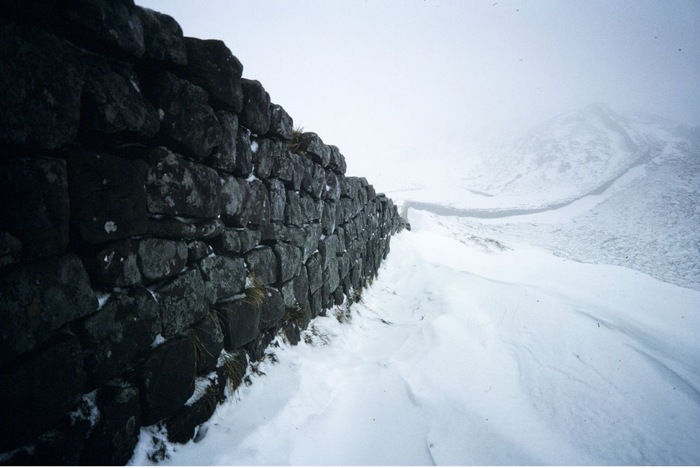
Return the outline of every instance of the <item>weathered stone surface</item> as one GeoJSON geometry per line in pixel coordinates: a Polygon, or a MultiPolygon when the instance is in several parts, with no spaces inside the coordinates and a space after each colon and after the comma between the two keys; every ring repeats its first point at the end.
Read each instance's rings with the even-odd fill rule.
{"type": "Polygon", "coordinates": [[[208,95],[206,91],[199,87],[168,72],[161,72],[154,75],[148,89],[148,95],[153,103],[162,115],[159,134],[170,147],[196,160],[201,160],[207,157],[216,146],[220,144],[222,137],[222,128],[213,110],[208,103],[208,95]]]}
{"type": "Polygon", "coordinates": [[[61,159],[43,157],[39,158],[14,158],[0,163],[0,231],[5,231],[21,242],[21,250],[27,258],[32,259],[63,252],[68,243],[69,227],[69,215],[68,184],[65,161],[61,159]]]}
{"type": "Polygon", "coordinates": [[[304,234],[304,240],[303,245],[299,246],[302,248],[302,261],[306,262],[309,257],[317,250],[318,246],[318,241],[320,240],[322,232],[322,228],[320,224],[309,224],[303,228],[304,234]]]}
{"type": "Polygon", "coordinates": [[[232,351],[254,340],[258,333],[261,314],[261,308],[252,304],[243,299],[233,301],[220,303],[215,306],[217,312],[220,320],[224,337],[224,346],[226,350],[232,351]]]}
{"type": "Polygon", "coordinates": [[[213,252],[212,247],[208,244],[202,241],[193,241],[188,243],[188,258],[187,263],[189,267],[193,267],[203,258],[209,255],[213,252]]]}
{"type": "Polygon", "coordinates": [[[301,268],[301,253],[300,249],[292,245],[282,242],[277,242],[272,248],[274,253],[277,258],[277,279],[279,283],[284,283],[296,276],[301,268]]]}
{"type": "Polygon", "coordinates": [[[260,308],[260,318],[259,329],[262,330],[276,326],[282,319],[285,313],[285,305],[282,295],[278,289],[272,288],[267,288],[266,293],[266,297],[260,308]]]}
{"type": "Polygon", "coordinates": [[[71,222],[83,240],[92,243],[101,243],[125,238],[146,233],[148,219],[145,186],[147,167],[141,160],[129,160],[108,154],[84,151],[73,151],[68,158],[68,173],[71,215],[71,222]]]}
{"type": "Polygon", "coordinates": [[[246,128],[240,127],[239,128],[236,144],[236,157],[234,174],[240,177],[247,178],[250,176],[253,171],[253,157],[252,144],[250,130],[246,128]]]}
{"type": "Polygon", "coordinates": [[[0,267],[2,267],[13,264],[18,263],[22,256],[22,247],[21,242],[10,234],[4,231],[0,231],[0,267]]]}
{"type": "Polygon", "coordinates": [[[263,284],[268,285],[274,284],[277,280],[277,260],[273,250],[269,247],[260,247],[248,252],[245,257],[247,266],[249,271],[257,276],[263,284]]]}
{"type": "Polygon", "coordinates": [[[323,202],[315,199],[308,195],[302,195],[300,198],[300,205],[302,213],[305,223],[309,223],[319,221],[322,215],[323,209],[323,202]]]}
{"type": "Polygon", "coordinates": [[[313,163],[310,167],[309,170],[305,172],[302,182],[302,186],[303,190],[317,200],[321,198],[325,188],[326,176],[325,170],[318,164],[313,163]]]}
{"type": "Polygon", "coordinates": [[[299,193],[289,189],[286,196],[287,202],[285,208],[284,219],[284,223],[288,225],[299,226],[304,226],[306,219],[303,212],[299,193]]]}
{"type": "Polygon", "coordinates": [[[281,142],[267,138],[262,138],[258,137],[253,139],[251,144],[252,158],[255,176],[263,180],[270,177],[272,168],[274,163],[275,154],[287,146],[281,142]]]}
{"type": "Polygon", "coordinates": [[[340,199],[340,185],[338,177],[334,172],[328,171],[326,175],[326,182],[325,189],[323,195],[324,200],[336,202],[340,199]]]}
{"type": "Polygon", "coordinates": [[[43,341],[50,337],[52,333],[66,323],[89,314],[97,309],[97,301],[89,283],[88,276],[78,258],[71,254],[46,260],[41,262],[11,267],[0,273],[0,367],[17,355],[30,351],[43,341]]]}
{"type": "Polygon", "coordinates": [[[235,258],[224,256],[213,256],[203,259],[200,263],[200,268],[209,287],[213,288],[215,295],[217,301],[243,292],[245,288],[246,272],[245,263],[242,258],[235,258]]]}
{"type": "MultiPolygon", "coordinates": [[[[307,268],[301,268],[300,274],[293,279],[293,289],[296,302],[301,309],[307,313],[310,311],[309,295],[310,291],[309,279],[308,277],[307,268]]],[[[305,322],[304,327],[308,324],[305,322]]]]}
{"type": "Polygon", "coordinates": [[[221,142],[206,161],[208,165],[226,172],[232,173],[235,171],[236,161],[238,132],[239,128],[237,115],[227,111],[220,110],[216,112],[216,116],[222,128],[222,137],[221,142]]]}
{"type": "Polygon", "coordinates": [[[183,271],[187,264],[188,254],[187,246],[185,242],[165,239],[151,238],[144,238],[139,241],[138,254],[138,263],[143,278],[146,283],[176,275],[183,271]]]}
{"type": "Polygon", "coordinates": [[[194,390],[194,382],[196,369],[195,362],[194,348],[189,336],[185,336],[166,341],[152,351],[145,360],[136,370],[141,397],[142,407],[142,426],[151,425],[176,413],[189,398],[194,390]]]}
{"type": "Polygon", "coordinates": [[[145,48],[145,58],[159,62],[163,62],[178,65],[187,65],[187,54],[182,29],[175,19],[165,14],[141,7],[137,7],[137,13],[142,24],[145,48]]]}
{"type": "Polygon", "coordinates": [[[219,356],[223,348],[224,338],[218,318],[214,314],[210,313],[204,319],[193,326],[191,332],[195,348],[196,366],[198,375],[203,375],[213,371],[216,367],[219,356]]]}
{"type": "Polygon", "coordinates": [[[229,253],[244,254],[250,251],[260,243],[261,239],[261,234],[259,230],[245,229],[227,229],[221,235],[213,240],[212,244],[217,251],[221,253],[229,253]]]}
{"type": "Polygon", "coordinates": [[[321,218],[321,225],[322,225],[324,234],[329,235],[334,233],[337,226],[337,212],[336,207],[334,202],[326,202],[323,206],[323,210],[321,218]]]}
{"type": "Polygon", "coordinates": [[[125,132],[138,136],[147,137],[152,137],[158,132],[160,125],[159,117],[154,107],[141,95],[139,80],[135,72],[125,66],[117,66],[101,60],[94,60],[87,73],[82,100],[81,119],[83,130],[99,134],[103,139],[105,135],[113,135],[125,132]]]}
{"type": "Polygon", "coordinates": [[[112,243],[95,254],[84,257],[83,261],[86,269],[94,286],[110,289],[116,287],[126,287],[138,284],[143,280],[137,262],[137,255],[138,243],[130,238],[112,243]]]}
{"type": "Polygon", "coordinates": [[[82,351],[76,337],[67,334],[61,336],[40,350],[32,354],[22,361],[2,370],[0,374],[0,415],[0,433],[4,434],[0,439],[0,452],[8,451],[29,442],[59,422],[62,416],[76,404],[82,392],[85,376],[82,365],[82,351]]]}
{"type": "Polygon", "coordinates": [[[100,388],[96,395],[96,405],[99,412],[99,419],[91,430],[81,453],[80,464],[85,465],[124,465],[130,460],[139,437],[141,422],[141,413],[139,393],[138,388],[129,383],[123,382],[113,383],[100,388]]]}
{"type": "Polygon", "coordinates": [[[284,182],[286,187],[291,190],[299,191],[301,187],[305,172],[305,168],[301,160],[300,156],[285,149],[274,153],[274,160],[271,174],[284,182]]]}
{"type": "Polygon", "coordinates": [[[344,156],[340,152],[339,147],[332,145],[328,145],[330,152],[330,158],[328,168],[335,172],[336,174],[340,175],[344,175],[346,171],[347,167],[346,162],[344,156]]]}
{"type": "Polygon", "coordinates": [[[268,192],[266,187],[259,179],[251,180],[241,181],[243,192],[241,207],[238,214],[233,217],[234,224],[241,227],[245,227],[249,225],[263,225],[269,223],[270,217],[270,204],[268,192]]]}
{"type": "Polygon", "coordinates": [[[132,0],[72,0],[56,10],[65,24],[65,32],[71,40],[85,48],[96,51],[132,59],[140,58],[144,53],[145,47],[142,23],[132,0]]]}
{"type": "Polygon", "coordinates": [[[217,172],[213,169],[203,165],[191,162],[161,147],[151,151],[149,155],[150,162],[146,184],[146,189],[148,209],[151,213],[204,218],[215,218],[221,213],[221,183],[217,172]]]}
{"type": "Polygon", "coordinates": [[[301,134],[299,147],[306,155],[308,157],[318,164],[325,168],[329,165],[331,157],[331,151],[329,147],[322,142],[321,138],[316,133],[310,132],[305,132],[301,134]]]}
{"type": "Polygon", "coordinates": [[[237,223],[238,216],[241,211],[244,191],[247,186],[247,182],[236,178],[232,176],[228,176],[224,180],[221,197],[221,214],[223,221],[228,225],[237,223]]]}
{"type": "Polygon", "coordinates": [[[75,138],[79,126],[81,94],[85,76],[85,66],[78,51],[65,41],[35,28],[22,27],[0,20],[0,62],[2,66],[0,79],[0,142],[46,149],[55,149],[68,143],[75,138]]]}
{"type": "Polygon", "coordinates": [[[211,381],[206,388],[202,390],[203,394],[200,398],[190,405],[183,406],[175,415],[166,421],[166,425],[168,433],[168,440],[175,443],[183,444],[191,440],[195,437],[197,427],[208,420],[212,416],[221,397],[221,394],[216,386],[211,381]]]}
{"type": "Polygon", "coordinates": [[[270,127],[268,133],[269,136],[287,141],[291,140],[293,135],[293,120],[285,110],[280,106],[276,104],[272,104],[270,110],[270,127]]]}
{"type": "Polygon", "coordinates": [[[270,178],[265,181],[268,190],[270,201],[270,222],[280,222],[284,221],[284,217],[286,204],[286,190],[283,183],[278,179],[274,178],[270,178]]]}
{"type": "Polygon", "coordinates": [[[209,309],[209,303],[205,286],[201,273],[197,270],[190,270],[181,274],[167,284],[159,288],[157,292],[161,308],[162,324],[162,334],[167,337],[172,336],[185,330],[194,323],[204,318],[209,309]]]}
{"type": "Polygon", "coordinates": [[[323,283],[323,268],[321,254],[318,252],[310,256],[306,264],[309,284],[310,293],[314,293],[320,289],[323,283]]]}
{"type": "Polygon", "coordinates": [[[185,41],[188,61],[187,68],[188,79],[193,83],[203,88],[209,92],[211,103],[218,108],[225,107],[236,113],[240,113],[243,108],[243,92],[241,81],[243,66],[222,41],[218,40],[203,40],[186,36],[185,41]]]}
{"type": "Polygon", "coordinates": [[[241,81],[243,92],[243,107],[240,114],[241,124],[255,134],[260,135],[265,135],[268,131],[270,127],[270,120],[271,116],[270,111],[270,97],[259,81],[255,80],[242,79],[241,81]]]}
{"type": "Polygon", "coordinates": [[[161,330],[161,325],[158,305],[150,293],[143,287],[136,287],[129,290],[114,292],[99,311],[82,321],[76,328],[85,352],[85,365],[89,388],[95,388],[120,375],[130,367],[134,358],[148,349],[161,330]]]}

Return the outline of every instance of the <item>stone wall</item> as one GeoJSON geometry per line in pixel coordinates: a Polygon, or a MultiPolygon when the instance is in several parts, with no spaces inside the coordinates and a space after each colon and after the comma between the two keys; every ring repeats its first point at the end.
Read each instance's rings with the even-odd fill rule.
{"type": "Polygon", "coordinates": [[[220,401],[240,384],[249,363],[261,358],[267,345],[279,334],[295,344],[309,321],[363,287],[389,252],[389,237],[403,227],[394,204],[360,177],[346,177],[344,155],[313,133],[294,132],[292,118],[274,102],[259,82],[242,78],[243,67],[222,41],[184,37],[174,18],[134,5],[131,0],[41,0],[17,2],[1,0],[0,5],[0,418],[0,462],[14,464],[123,464],[129,460],[142,426],[163,425],[172,441],[184,442],[195,436],[197,426],[209,418],[220,401]]]}

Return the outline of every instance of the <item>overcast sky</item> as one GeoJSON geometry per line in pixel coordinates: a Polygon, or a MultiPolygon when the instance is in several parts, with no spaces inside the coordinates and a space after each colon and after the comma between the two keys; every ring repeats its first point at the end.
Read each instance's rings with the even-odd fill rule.
{"type": "Polygon", "coordinates": [[[296,125],[318,133],[326,143],[337,145],[348,160],[349,173],[359,174],[377,161],[470,157],[477,139],[539,122],[561,112],[574,110],[594,102],[608,103],[614,110],[650,112],[693,125],[700,125],[700,1],[694,0],[344,0],[136,0],[138,4],[171,15],[180,23],[186,36],[222,39],[244,65],[244,77],[260,80],[274,101],[288,110],[296,125]]]}

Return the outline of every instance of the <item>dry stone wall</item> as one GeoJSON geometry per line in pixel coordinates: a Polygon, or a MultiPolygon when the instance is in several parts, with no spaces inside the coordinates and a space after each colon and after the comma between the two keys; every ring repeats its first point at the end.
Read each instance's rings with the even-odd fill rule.
{"type": "Polygon", "coordinates": [[[122,464],[129,461],[142,426],[162,425],[173,442],[189,441],[230,389],[238,387],[249,363],[261,358],[267,345],[280,333],[294,344],[310,321],[363,286],[389,252],[389,237],[403,227],[394,204],[361,178],[345,176],[346,162],[337,147],[325,144],[317,134],[294,132],[292,119],[280,105],[274,104],[260,82],[243,78],[243,67],[223,42],[185,37],[174,18],[134,5],[131,0],[1,1],[0,6],[0,415],[0,462],[14,464],[122,464]]]}

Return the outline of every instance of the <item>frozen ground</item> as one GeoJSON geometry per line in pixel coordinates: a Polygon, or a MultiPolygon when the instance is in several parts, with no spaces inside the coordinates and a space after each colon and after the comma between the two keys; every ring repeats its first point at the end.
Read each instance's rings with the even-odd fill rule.
{"type": "MultiPolygon", "coordinates": [[[[603,179],[588,178],[586,187],[604,187],[595,193],[563,194],[561,184],[544,202],[523,189],[517,204],[508,202],[511,185],[490,185],[491,197],[480,186],[464,189],[459,175],[451,172],[442,185],[405,185],[389,195],[404,205],[413,228],[392,238],[392,250],[371,287],[363,292],[361,303],[345,305],[314,321],[304,342],[292,348],[279,339],[260,368],[266,375],[251,375],[252,386],[242,386],[199,431],[206,436],[196,443],[169,446],[165,464],[288,465],[575,464],[696,465],[700,463],[700,248],[700,186],[697,137],[653,119],[624,121],[635,143],[653,149],[646,159],[614,163],[626,171],[609,170],[603,179]],[[451,208],[455,217],[410,207],[421,202],[434,211],[451,208]],[[504,216],[510,209],[543,208],[522,216],[504,216]]],[[[144,431],[132,463],[147,464],[155,427],[144,431]]],[[[534,170],[529,160],[513,170],[525,174],[534,170]]],[[[589,137],[572,135],[572,140],[591,142],[589,137]]],[[[595,126],[600,141],[607,139],[595,126]]],[[[583,164],[567,170],[585,170],[583,164]]]]}

